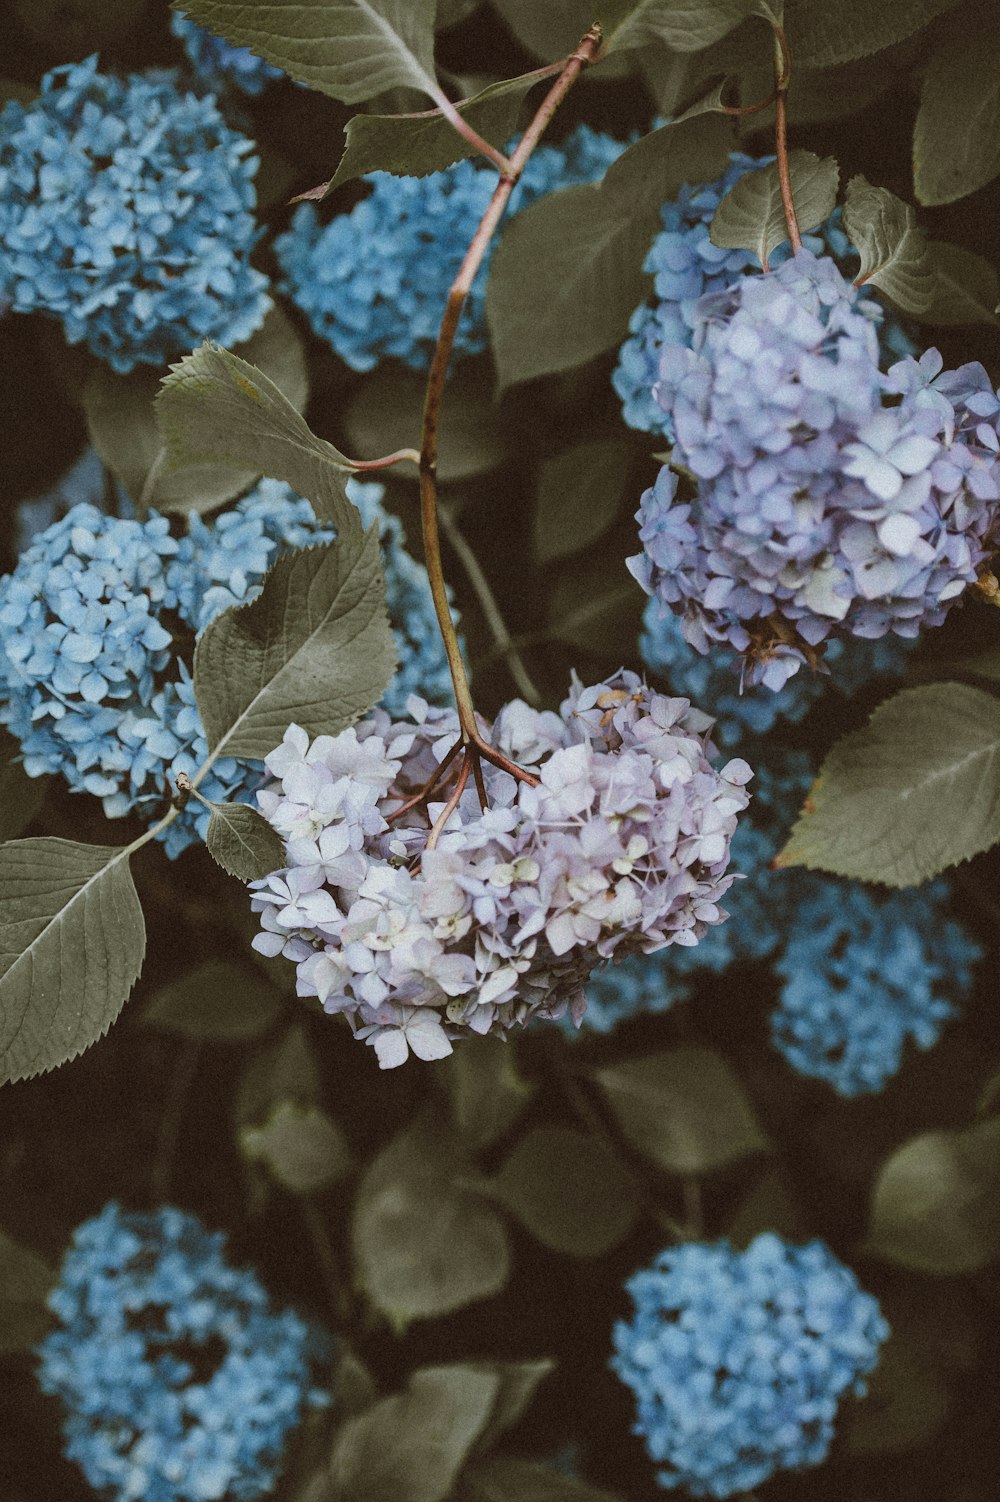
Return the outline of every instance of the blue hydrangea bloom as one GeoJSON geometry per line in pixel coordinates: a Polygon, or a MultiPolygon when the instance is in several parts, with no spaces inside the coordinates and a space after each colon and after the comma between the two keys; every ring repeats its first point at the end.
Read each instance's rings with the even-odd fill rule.
{"type": "Polygon", "coordinates": [[[287,1437],[309,1408],[329,1401],[313,1384],[314,1364],[330,1355],[328,1339],[291,1310],[273,1312],[264,1289],[250,1270],[232,1268],[223,1257],[224,1235],[206,1231],[195,1217],[170,1207],[147,1214],[126,1214],[114,1203],[76,1229],[48,1304],[60,1323],[39,1347],[39,1381],[43,1391],[59,1396],[66,1409],[64,1432],[67,1457],[79,1466],[90,1485],[115,1502],[212,1502],[225,1497],[245,1502],[272,1492],[287,1437]]]}
{"type": "MultiPolygon", "coordinates": [[[[365,177],[373,191],[351,211],[321,225],[315,206],[305,203],[295,211],[289,231],[275,239],[275,251],[284,275],[282,287],[307,317],[313,329],[353,369],[365,372],[391,356],[419,370],[427,365],[435,344],[448,292],[494,190],[498,179],[494,170],[465,160],[425,177],[401,177],[378,171],[365,177]]],[[[541,146],[533,153],[510,200],[510,214],[556,188],[598,180],[626,145],[582,125],[561,146],[541,146]]],[[[456,354],[474,354],[486,349],[485,296],[488,256],[469,294],[454,345],[456,354]]]]}
{"type": "Polygon", "coordinates": [[[940,882],[924,888],[879,895],[855,883],[843,883],[809,873],[798,873],[790,893],[788,935],[774,967],[783,981],[779,1003],[771,1018],[772,1041],[791,1066],[801,1074],[826,1081],[845,1098],[879,1091],[899,1069],[907,1043],[930,1049],[972,983],[972,969],[982,950],[960,925],[944,916],[948,888],[940,882]]]}
{"type": "MultiPolygon", "coordinates": [[[[633,429],[673,437],[671,417],[656,401],[652,392],[659,378],[660,357],[666,345],[692,345],[696,303],[703,294],[722,290],[744,273],[760,267],[756,256],[748,250],[725,250],[714,245],[709,237],[710,223],[722,198],[748,173],[768,164],[773,158],[757,159],[743,153],[733,153],[724,174],[711,184],[682,187],[676,199],[664,204],[660,212],[664,227],[654,241],[643,268],[654,276],[654,299],[637,308],[630,321],[630,337],[623,343],[612,379],[622,403],[623,419],[633,429]]],[[[846,272],[857,258],[842,227],[839,207],[817,231],[803,237],[803,244],[816,255],[830,254],[846,272]]],[[[914,347],[904,327],[887,312],[878,332],[883,350],[897,357],[914,353],[914,347]]],[[[786,259],[790,249],[787,243],[771,254],[772,267],[786,259]]]]}
{"type": "Polygon", "coordinates": [[[152,73],[123,79],[100,73],[96,57],[54,70],[43,78],[39,97],[27,106],[11,100],[0,114],[0,291],[18,312],[42,311],[60,318],[70,344],[82,343],[121,373],[141,362],[161,365],[209,337],[227,345],[245,340],[260,326],[271,303],[267,278],[249,264],[256,239],[253,143],[227,126],[213,98],[180,91],[174,73],[152,73]]]}
{"type": "Polygon", "coordinates": [[[45,493],[28,497],[18,503],[15,520],[14,545],[18,555],[26,550],[37,535],[65,515],[74,505],[86,503],[103,510],[108,490],[108,473],[94,448],[87,448],[45,493]]]}
{"type": "Polygon", "coordinates": [[[663,1488],[685,1487],[695,1496],[726,1498],[759,1486],[778,1471],[820,1465],[832,1443],[838,1405],[847,1393],[861,1396],[889,1330],[875,1298],[861,1289],[853,1273],[819,1240],[800,1247],[767,1232],[740,1252],[725,1242],[684,1244],[665,1251],[625,1285],[636,1306],[633,1319],[615,1324],[613,1370],[636,1393],[636,1432],[643,1437],[663,1488]]]}
{"type": "Polygon", "coordinates": [[[272,66],[248,48],[235,46],[202,27],[177,10],[170,13],[170,27],[172,34],[182,42],[190,66],[199,79],[216,90],[229,83],[248,96],[260,96],[269,81],[282,77],[282,71],[272,66]]]}

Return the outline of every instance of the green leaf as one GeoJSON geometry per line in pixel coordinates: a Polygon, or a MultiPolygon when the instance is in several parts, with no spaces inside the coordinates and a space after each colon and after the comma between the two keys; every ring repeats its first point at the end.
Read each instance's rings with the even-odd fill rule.
{"type": "Polygon", "coordinates": [[[542,565],[582,550],[600,537],[615,520],[621,501],[628,469],[628,446],[621,440],[604,440],[586,443],[564,451],[546,462],[541,469],[534,529],[534,549],[537,562],[542,565]]]}
{"type": "Polygon", "coordinates": [[[871,1455],[891,1453],[927,1444],[941,1429],[947,1417],[949,1406],[949,1391],[939,1374],[921,1358],[911,1342],[893,1328],[888,1340],[880,1352],[877,1367],[868,1379],[865,1399],[849,1412],[844,1438],[846,1451],[853,1455],[871,1455]]]}
{"type": "Polygon", "coordinates": [[[489,1146],[503,1136],[517,1118],[532,1095],[534,1088],[517,1073],[515,1050],[508,1042],[493,1035],[469,1040],[468,1044],[458,1048],[437,1066],[445,1076],[450,1091],[453,1120],[464,1145],[474,1152],[489,1146]]]}
{"type": "Polygon", "coordinates": [[[776,863],[781,866],[800,865],[896,887],[916,885],[952,865],[969,858],[1000,840],[1000,702],[987,692],[957,683],[941,683],[904,690],[879,706],[866,727],[842,738],[828,754],[806,805],[776,863]]]}
{"type": "Polygon", "coordinates": [[[19,743],[6,729],[0,727],[0,843],[16,838],[29,824],[43,804],[50,782],[48,777],[29,778],[17,758],[20,750],[19,743]]]}
{"type": "Polygon", "coordinates": [[[538,1463],[506,1457],[493,1457],[470,1468],[463,1481],[459,1502],[623,1502],[618,1495],[591,1486],[538,1463]]]}
{"type": "Polygon", "coordinates": [[[935,288],[935,276],[923,231],[917,227],[913,208],[885,189],[874,187],[858,174],[848,182],[843,210],[843,227],[862,258],[856,284],[870,283],[878,288],[904,311],[921,315],[932,305],[935,288]]]}
{"type": "Polygon", "coordinates": [[[347,104],[362,103],[391,88],[409,87],[434,97],[438,94],[433,56],[435,0],[257,0],[249,5],[241,0],[178,0],[172,6],[237,46],[246,46],[298,81],[347,104]]]}
{"type": "Polygon", "coordinates": [[[163,381],[155,405],[167,451],[166,474],[194,466],[228,466],[252,477],[261,474],[283,481],[311,503],[318,518],[333,523],[342,542],[361,534],[360,514],[346,496],[346,482],[351,472],[349,461],[330,444],[314,435],[287,395],[263,371],[214,344],[206,343],[180,361],[163,381]]]}
{"type": "Polygon", "coordinates": [[[260,879],[286,866],[287,862],[283,843],[279,835],[257,810],[248,804],[210,802],[211,814],[206,835],[206,845],[214,860],[228,873],[246,882],[260,879]]]}
{"type": "Polygon", "coordinates": [[[297,1023],[291,1026],[274,1046],[261,1053],[256,1053],[247,1066],[238,1086],[235,1105],[235,1116],[238,1129],[264,1122],[276,1106],[291,1101],[305,1108],[318,1104],[321,1092],[319,1067],[305,1029],[297,1023]]]}
{"type": "Polygon", "coordinates": [[[755,1153],[767,1150],[769,1146],[737,1077],[723,1057],[705,1048],[691,1046],[631,1060],[595,1072],[595,1077],[606,1097],[626,1138],[636,1149],[668,1172],[679,1174],[703,1174],[755,1153]]]}
{"type": "Polygon", "coordinates": [[[995,326],[1000,322],[995,313],[1000,298],[1000,279],[994,266],[976,253],[947,242],[929,241],[927,247],[928,257],[935,279],[932,301],[922,316],[923,321],[940,326],[963,325],[983,323],[995,326]]]}
{"type": "Polygon", "coordinates": [[[510,1274],[510,1256],[506,1230],[495,1210],[460,1182],[473,1171],[459,1139],[447,1128],[423,1120],[405,1129],[371,1163],[359,1187],[352,1223],[356,1281],[372,1303],[400,1328],[413,1319],[432,1318],[501,1292],[510,1274]]]}
{"type": "Polygon", "coordinates": [[[768,17],[774,14],[771,7],[756,0],[637,0],[627,5],[628,13],[609,35],[609,46],[613,51],[659,44],[679,53],[697,52],[717,42],[747,17],[753,15],[768,17]]]}
{"type": "Polygon", "coordinates": [[[487,292],[487,314],[501,388],[582,364],[621,342],[634,309],[646,298],[650,280],[641,267],[660,224],[660,206],[686,182],[705,182],[719,175],[728,160],[730,133],[728,123],[718,115],[702,114],[659,128],[630,147],[608,170],[601,184],[570,187],[542,197],[508,223],[492,262],[487,292]]]}
{"type": "Polygon", "coordinates": [[[103,1036],[118,1015],[138,975],[146,945],[143,915],[128,866],[130,847],[97,847],[49,837],[8,842],[0,847],[0,1082],[29,1078],[71,1060],[103,1036]]]}
{"type": "Polygon", "coordinates": [[[198,966],[157,991],[144,1009],[141,1019],[146,1025],[191,1039],[222,1042],[239,1042],[258,1037],[270,1030],[283,1010],[281,1000],[264,978],[228,960],[218,959],[198,966]]]}
{"type": "Polygon", "coordinates": [[[47,1307],[47,1297],[56,1280],[55,1274],[41,1257],[0,1230],[0,1356],[32,1352],[54,1323],[54,1318],[47,1307]]]}
{"type": "MultiPolygon", "coordinates": [[[[361,454],[388,454],[404,448],[419,448],[426,377],[390,361],[366,378],[354,391],[342,415],[346,440],[361,454]]],[[[504,462],[509,453],[509,434],[496,404],[488,397],[475,373],[460,367],[449,383],[448,398],[442,413],[439,438],[438,479],[448,485],[492,470],[504,462]]],[[[402,463],[394,467],[395,474],[417,476],[416,464],[402,463]]]]}
{"type": "Polygon", "coordinates": [[[500,1437],[516,1424],[526,1411],[539,1385],[555,1368],[555,1362],[544,1358],[539,1360],[516,1362],[475,1362],[474,1370],[488,1372],[497,1376],[499,1384],[489,1420],[475,1442],[475,1451],[484,1455],[494,1446],[500,1437]]]}
{"type": "Polygon", "coordinates": [[[387,617],[377,527],[373,526],[359,542],[331,543],[283,555],[267,575],[260,596],[248,605],[230,608],[214,619],[197,640],[194,663],[195,694],[210,748],[232,756],[261,760],[279,744],[289,724],[301,724],[311,735],[340,733],[373,707],[384,691],[395,668],[395,645],[387,617]]]}
{"type": "Polygon", "coordinates": [[[931,58],[923,77],[921,100],[914,128],[913,151],[914,188],[918,201],[926,205],[948,204],[978,190],[1000,174],[1000,34],[995,25],[985,30],[977,26],[957,29],[931,58]]]}
{"type": "Polygon", "coordinates": [[[287,1099],[277,1104],[263,1125],[244,1127],[240,1135],[240,1147],[246,1158],[262,1162],[277,1182],[294,1193],[309,1194],[325,1188],[343,1178],[352,1168],[352,1159],[344,1136],[338,1125],[319,1107],[312,1105],[303,1107],[287,1099]]]}
{"type": "Polygon", "coordinates": [[[603,1255],[627,1236],[635,1224],[637,1206],[633,1183],[619,1157],[596,1137],[572,1127],[536,1127],[519,1139],[497,1174],[485,1187],[491,1196],[505,1206],[538,1241],[556,1252],[585,1258],[603,1255]]]}
{"type": "MultiPolygon", "coordinates": [[[[208,511],[233,499],[257,479],[261,470],[245,469],[246,453],[239,454],[238,466],[203,463],[172,474],[150,473],[164,447],[156,410],[156,399],[160,386],[160,373],[139,367],[127,376],[116,375],[105,363],[94,361],[80,393],[91,444],[133,500],[166,511],[208,511]]],[[[302,340],[286,315],[276,306],[269,312],[260,330],[239,348],[239,358],[256,366],[274,383],[297,412],[304,409],[308,395],[308,374],[302,340]]]]}
{"type": "Polygon", "coordinates": [[[547,0],[543,5],[537,0],[493,0],[493,5],[521,46],[541,60],[551,62],[567,55],[575,48],[594,20],[604,24],[606,37],[610,28],[618,24],[622,17],[637,0],[547,0]]]}
{"type": "Polygon", "coordinates": [[[914,1271],[933,1274],[963,1274],[984,1266],[1000,1252],[1000,1118],[994,1117],[962,1131],[931,1131],[907,1141],[882,1166],[872,1192],[870,1227],[865,1250],[871,1254],[914,1271]]]}
{"type": "MultiPolygon", "coordinates": [[[[714,245],[727,249],[745,249],[753,252],[766,271],[772,252],[789,238],[781,196],[777,164],[772,163],[743,176],[720,202],[710,226],[709,237],[714,245]]],[[[810,151],[795,150],[789,153],[790,178],[799,229],[805,233],[824,222],[834,210],[840,170],[832,157],[820,158],[810,151]]]]}
{"type": "Polygon", "coordinates": [[[818,5],[815,0],[785,0],[785,27],[794,63],[805,67],[829,67],[881,51],[911,35],[957,4],[959,0],[906,0],[902,3],[872,5],[871,0],[825,0],[818,5]]]}
{"type": "Polygon", "coordinates": [[[365,1412],[340,1424],[329,1463],[333,1497],[340,1502],[444,1502],[451,1492],[466,1458],[491,1415],[501,1382],[495,1371],[470,1364],[423,1368],[412,1374],[404,1392],[382,1399],[365,1412]]]}

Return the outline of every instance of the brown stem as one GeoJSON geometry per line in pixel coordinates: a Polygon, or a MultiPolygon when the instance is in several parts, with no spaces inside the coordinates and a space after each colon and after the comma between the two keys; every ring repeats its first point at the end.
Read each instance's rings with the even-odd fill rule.
{"type": "Polygon", "coordinates": [[[481,136],[462,115],[454,103],[447,98],[443,91],[438,90],[433,94],[438,110],[461,136],[475,148],[477,152],[484,156],[503,174],[510,170],[510,160],[481,136]]]}
{"type": "Polygon", "coordinates": [[[397,463],[404,462],[410,462],[419,465],[420,457],[419,452],[412,448],[404,448],[384,457],[368,460],[348,460],[351,469],[359,472],[368,471],[376,471],[388,468],[397,463]]]}
{"type": "Polygon", "coordinates": [[[769,97],[752,105],[739,107],[719,105],[719,112],[732,116],[748,116],[762,111],[775,104],[777,97],[777,91],[773,91],[769,97]]]}
{"type": "Polygon", "coordinates": [[[431,830],[426,841],[425,850],[434,849],[453,812],[457,809],[472,771],[473,762],[476,756],[475,751],[467,747],[455,786],[431,830]]]}
{"type": "Polygon", "coordinates": [[[775,75],[776,85],[775,108],[775,130],[778,177],[785,218],[793,253],[797,253],[803,246],[796,215],[792,191],[788,157],[787,136],[787,93],[791,72],[791,59],[786,37],[782,27],[772,23],[775,41],[775,75]]]}
{"type": "Polygon", "coordinates": [[[459,738],[449,750],[432,775],[418,793],[407,799],[385,819],[390,824],[398,821],[414,808],[425,802],[456,755],[463,748],[463,741],[459,738]]]}

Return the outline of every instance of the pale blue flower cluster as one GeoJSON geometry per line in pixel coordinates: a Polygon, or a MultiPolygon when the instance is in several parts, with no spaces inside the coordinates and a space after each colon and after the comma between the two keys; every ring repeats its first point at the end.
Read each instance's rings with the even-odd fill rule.
{"type": "MultiPolygon", "coordinates": [[[[310,506],[278,481],[262,480],[238,505],[208,521],[192,514],[186,535],[174,538],[167,518],[153,514],[144,522],[111,517],[88,505],[77,505],[24,551],[13,574],[0,579],[0,721],[17,738],[28,775],[61,774],[73,790],[99,795],[110,819],[135,810],[150,821],[163,813],[180,772],[192,776],[207,758],[208,750],[188,668],[194,638],[222,609],[254,599],[271,564],[287,549],[329,540],[334,534],[317,523],[310,506]]],[[[390,620],[397,626],[401,668],[385,699],[395,712],[418,685],[431,697],[448,695],[447,663],[433,616],[425,570],[405,552],[400,524],[381,511],[382,486],[351,481],[348,490],[370,521],[379,519],[385,553],[390,620]]],[[[250,801],[263,775],[262,765],[223,757],[215,763],[199,789],[212,801],[250,801]]],[[[204,836],[210,812],[193,799],[160,835],[171,857],[204,836]]]]}
{"type": "Polygon", "coordinates": [[[53,70],[42,80],[40,96],[27,106],[11,100],[0,114],[0,291],[18,312],[42,311],[61,319],[69,343],[82,343],[121,373],[141,362],[163,364],[209,337],[227,345],[245,340],[260,326],[271,304],[267,278],[249,264],[256,239],[253,143],[227,126],[212,97],[179,91],[176,74],[159,72],[120,78],[99,72],[97,57],[53,70]]]}
{"type": "Polygon", "coordinates": [[[314,1386],[314,1369],[329,1353],[329,1339],[290,1310],[272,1312],[265,1289],[250,1270],[232,1268],[223,1257],[224,1235],[206,1231],[195,1217],[170,1207],[147,1214],[128,1214],[113,1203],[77,1228],[48,1303],[60,1323],[38,1348],[41,1390],[59,1396],[65,1408],[65,1451],[94,1489],[115,1502],[248,1502],[273,1491],[287,1437],[310,1407],[328,1403],[328,1396],[314,1386]]]}
{"type": "Polygon", "coordinates": [[[664,1251],[625,1285],[635,1304],[633,1319],[615,1324],[612,1368],[637,1397],[636,1433],[642,1436],[664,1489],[683,1487],[696,1496],[725,1498],[752,1490],[780,1471],[820,1465],[830,1450],[839,1403],[848,1395],[862,1396],[889,1330],[876,1299],[861,1289],[854,1274],[819,1240],[800,1246],[765,1232],[741,1252],[725,1242],[683,1244],[664,1251]]]}
{"type": "Polygon", "coordinates": [[[744,656],[746,680],[778,691],[831,634],[874,639],[893,632],[908,639],[941,621],[989,557],[1000,514],[1000,466],[996,430],[967,403],[993,394],[981,365],[941,374],[941,357],[933,350],[881,372],[871,308],[843,278],[832,261],[803,250],[772,273],[745,276],[725,292],[701,298],[695,314],[694,348],[668,346],[662,354],[657,399],[670,412],[676,437],[672,461],[694,477],[698,492],[692,503],[676,503],[677,476],[664,466],[638,512],[643,550],[628,567],[650,595],[682,617],[685,638],[701,653],[720,641],[744,656]]]}
{"type": "MultiPolygon", "coordinates": [[[[712,183],[696,186],[684,185],[676,197],[660,209],[664,228],[655,238],[643,268],[654,276],[653,292],[656,300],[641,305],[630,319],[630,336],[624,343],[611,381],[622,402],[622,415],[629,427],[673,437],[670,415],[654,399],[661,355],[666,345],[692,345],[696,304],[703,294],[724,290],[743,273],[760,267],[755,253],[747,250],[726,250],[713,245],[708,230],[720,202],[742,177],[774,160],[734,152],[723,175],[712,183]]],[[[816,255],[831,254],[846,273],[849,262],[858,260],[842,227],[839,207],[816,231],[803,237],[803,244],[816,255]]],[[[883,351],[898,357],[915,352],[910,338],[891,313],[884,313],[878,335],[883,351]]],[[[786,243],[771,254],[770,265],[775,267],[787,258],[791,247],[786,243]]],[[[874,303],[876,316],[882,312],[874,303]]]]}
{"type": "Polygon", "coordinates": [[[171,10],[170,27],[172,34],[182,42],[189,65],[197,77],[210,87],[218,90],[229,83],[248,96],[259,96],[270,81],[283,76],[281,71],[247,48],[235,46],[199,25],[180,12],[171,10]]]}
{"type": "MultiPolygon", "coordinates": [[[[498,181],[494,170],[465,160],[425,177],[401,177],[378,171],[367,176],[372,192],[351,211],[321,225],[315,206],[305,203],[296,210],[289,231],[275,240],[275,250],[284,275],[282,287],[307,317],[313,329],[351,368],[363,372],[392,357],[420,370],[427,365],[433,351],[449,289],[498,181]]],[[[560,146],[541,145],[532,155],[510,200],[510,214],[557,188],[598,180],[626,145],[581,124],[560,146]]],[[[472,286],[455,340],[455,354],[475,354],[486,348],[485,297],[488,256],[472,286]]]]}
{"type": "Polygon", "coordinates": [[[778,1006],[770,1018],[773,1044],[800,1074],[827,1081],[842,1097],[878,1092],[898,1071],[908,1042],[925,1051],[936,1043],[945,1022],[955,1014],[955,1005],[972,987],[972,967],[983,951],[960,925],[944,916],[948,889],[942,884],[880,896],[861,886],[805,873],[792,884],[793,915],[784,947],[774,966],[783,983],[778,1006]]]}

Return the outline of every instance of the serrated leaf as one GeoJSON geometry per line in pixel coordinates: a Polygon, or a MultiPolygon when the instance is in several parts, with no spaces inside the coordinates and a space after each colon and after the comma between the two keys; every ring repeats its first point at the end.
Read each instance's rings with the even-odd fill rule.
{"type": "Polygon", "coordinates": [[[950,243],[932,240],[927,243],[927,252],[935,280],[932,301],[922,316],[923,321],[940,326],[965,325],[983,323],[996,326],[1000,322],[995,313],[1000,298],[1000,278],[992,264],[974,252],[950,243]]]}
{"type": "MultiPolygon", "coordinates": [[[[354,391],[341,416],[347,440],[358,453],[388,454],[403,448],[419,447],[426,378],[391,361],[368,376],[354,391]]],[[[496,405],[482,389],[481,378],[460,367],[449,383],[447,404],[442,414],[439,439],[438,481],[449,484],[498,468],[508,456],[510,434],[496,405]]],[[[394,467],[395,474],[417,476],[417,466],[404,462],[394,467]]]]}
{"type": "Polygon", "coordinates": [[[246,46],[298,81],[347,104],[362,103],[390,89],[403,86],[436,97],[439,92],[435,77],[433,56],[435,0],[258,0],[251,5],[242,0],[179,0],[172,6],[237,46],[246,46]]]}
{"type": "Polygon", "coordinates": [[[209,341],[174,366],[163,381],[156,402],[156,410],[167,451],[166,474],[195,467],[225,465],[251,477],[261,474],[283,481],[310,501],[318,518],[333,523],[342,542],[361,534],[360,514],[346,497],[346,482],[351,472],[349,461],[330,444],[314,435],[291,401],[263,371],[209,341]]]}
{"type": "Polygon", "coordinates": [[[517,1073],[515,1049],[508,1043],[494,1035],[470,1040],[467,1045],[457,1048],[438,1067],[445,1077],[450,1092],[453,1118],[462,1142],[474,1152],[492,1144],[508,1130],[533,1094],[533,1087],[517,1073]]]}
{"type": "Polygon", "coordinates": [[[896,887],[916,885],[952,865],[969,858],[1000,840],[1000,702],[987,692],[957,683],[942,683],[904,690],[878,707],[866,727],[841,738],[826,757],[804,813],[800,816],[778,861],[779,866],[800,865],[896,887]]]}
{"type": "Polygon", "coordinates": [[[211,814],[205,838],[206,845],[214,860],[228,873],[246,882],[260,879],[287,866],[284,845],[279,835],[257,810],[248,804],[210,802],[211,814]]]}
{"type": "Polygon", "coordinates": [[[595,1077],[630,1144],[666,1171],[679,1174],[705,1174],[752,1154],[767,1150],[769,1145],[737,1076],[721,1056],[701,1047],[692,1046],[654,1054],[595,1071],[595,1077]]]}
{"type": "Polygon", "coordinates": [[[936,1274],[962,1274],[983,1267],[1000,1252],[1000,1118],[994,1117],[963,1131],[931,1131],[907,1141],[883,1164],[872,1191],[870,1228],[865,1248],[869,1253],[914,1271],[936,1274]]]}
{"type": "Polygon", "coordinates": [[[848,182],[843,210],[843,226],[862,259],[856,283],[876,286],[904,311],[920,315],[930,307],[934,296],[935,276],[923,231],[917,227],[913,208],[885,189],[871,186],[863,176],[857,175],[848,182]]]}
{"type": "Polygon", "coordinates": [[[493,1457],[469,1469],[463,1480],[460,1502],[624,1502],[620,1495],[596,1488],[538,1463],[506,1457],[493,1457]]]}
{"type": "Polygon", "coordinates": [[[958,28],[932,56],[923,78],[920,104],[914,128],[913,149],[914,189],[918,201],[928,206],[954,202],[991,182],[1000,172],[1000,33],[995,26],[984,31],[981,27],[958,28]]]}
{"type": "Polygon", "coordinates": [[[329,1463],[333,1497],[340,1502],[442,1502],[450,1495],[463,1463],[490,1416],[499,1388],[499,1379],[494,1371],[469,1364],[423,1368],[412,1374],[405,1391],[381,1400],[363,1413],[340,1424],[329,1463]]]}
{"type": "Polygon", "coordinates": [[[656,130],[628,149],[608,170],[600,184],[568,187],[539,199],[507,224],[492,262],[487,292],[487,314],[501,389],[586,362],[622,341],[635,308],[644,300],[650,283],[642,265],[660,224],[660,208],[686,181],[705,182],[719,175],[728,160],[730,134],[728,123],[719,115],[701,114],[656,130]]]}
{"type": "Polygon", "coordinates": [[[314,1105],[304,1106],[285,1099],[276,1105],[262,1125],[244,1127],[240,1135],[240,1147],[246,1158],[263,1163],[277,1182],[294,1193],[309,1194],[325,1188],[343,1178],[352,1168],[351,1155],[341,1129],[322,1109],[314,1105]]]}
{"type": "Polygon", "coordinates": [[[959,0],[907,0],[903,3],[873,5],[870,0],[824,0],[820,5],[814,0],[785,0],[785,27],[794,63],[806,67],[829,67],[879,52],[915,33],[936,17],[953,8],[959,0]]]}
{"type": "MultiPolygon", "coordinates": [[[[262,471],[245,468],[246,453],[239,455],[240,467],[203,463],[172,474],[149,474],[164,446],[156,413],[156,399],[160,386],[160,373],[140,367],[126,376],[118,375],[102,362],[94,362],[80,393],[91,444],[134,502],[144,496],[146,504],[165,511],[208,511],[236,497],[256,479],[262,471]]],[[[276,305],[268,314],[260,330],[237,349],[239,358],[258,367],[277,387],[296,410],[302,412],[308,398],[308,374],[302,340],[286,315],[276,305]]]]}
{"type": "Polygon", "coordinates": [[[536,1127],[519,1139],[495,1176],[485,1187],[493,1198],[502,1203],[539,1242],[557,1252],[583,1258],[603,1255],[627,1236],[635,1222],[638,1208],[633,1184],[619,1157],[595,1136],[571,1127],[536,1127]]]}
{"type": "Polygon", "coordinates": [[[189,1038],[207,1041],[243,1041],[263,1035],[275,1024],[282,1010],[281,1000],[265,979],[227,960],[214,960],[198,966],[157,991],[142,1012],[143,1023],[159,1030],[189,1038]]]}
{"type": "Polygon", "coordinates": [[[69,1062],[103,1036],[120,1012],[139,973],[146,943],[143,916],[129,868],[130,848],[92,846],[55,838],[32,838],[0,845],[0,1082],[22,1080],[69,1062]]]}
{"type": "Polygon", "coordinates": [[[534,549],[537,562],[542,565],[573,554],[587,547],[606,531],[618,514],[628,468],[628,447],[623,441],[604,440],[578,445],[545,462],[540,470],[534,528],[534,549]]]}
{"type": "Polygon", "coordinates": [[[53,1324],[55,1319],[46,1306],[47,1297],[56,1280],[56,1274],[41,1257],[0,1230],[0,1356],[31,1352],[53,1324]]]}
{"type": "Polygon", "coordinates": [[[371,1163],[359,1187],[351,1226],[356,1281],[372,1303],[400,1327],[411,1320],[437,1317],[502,1291],[510,1274],[510,1255],[506,1229],[495,1210],[460,1182],[473,1171],[459,1139],[447,1128],[423,1121],[406,1128],[371,1163]]]}
{"type": "Polygon", "coordinates": [[[29,778],[20,762],[15,759],[19,753],[19,742],[0,726],[0,843],[16,838],[24,830],[41,807],[50,784],[50,777],[29,778]]]}
{"type": "MultiPolygon", "coordinates": [[[[709,237],[714,245],[727,249],[745,249],[755,253],[765,271],[775,249],[789,239],[776,162],[743,176],[720,202],[710,226],[709,237]]],[[[803,234],[823,223],[834,210],[840,170],[833,158],[820,158],[809,151],[795,150],[789,153],[789,170],[798,227],[803,234]]]]}
{"type": "Polygon", "coordinates": [[[697,52],[717,42],[748,17],[754,15],[768,18],[775,15],[774,9],[758,0],[631,0],[627,15],[610,31],[609,48],[615,51],[654,45],[665,46],[678,53],[697,52]]]}
{"type": "Polygon", "coordinates": [[[284,554],[266,576],[261,594],[248,605],[230,608],[214,619],[198,638],[194,661],[194,689],[210,748],[226,755],[260,760],[276,747],[290,724],[301,724],[311,735],[340,733],[363,715],[379,700],[395,670],[395,645],[387,616],[377,527],[373,526],[360,540],[327,544],[284,554]]]}

